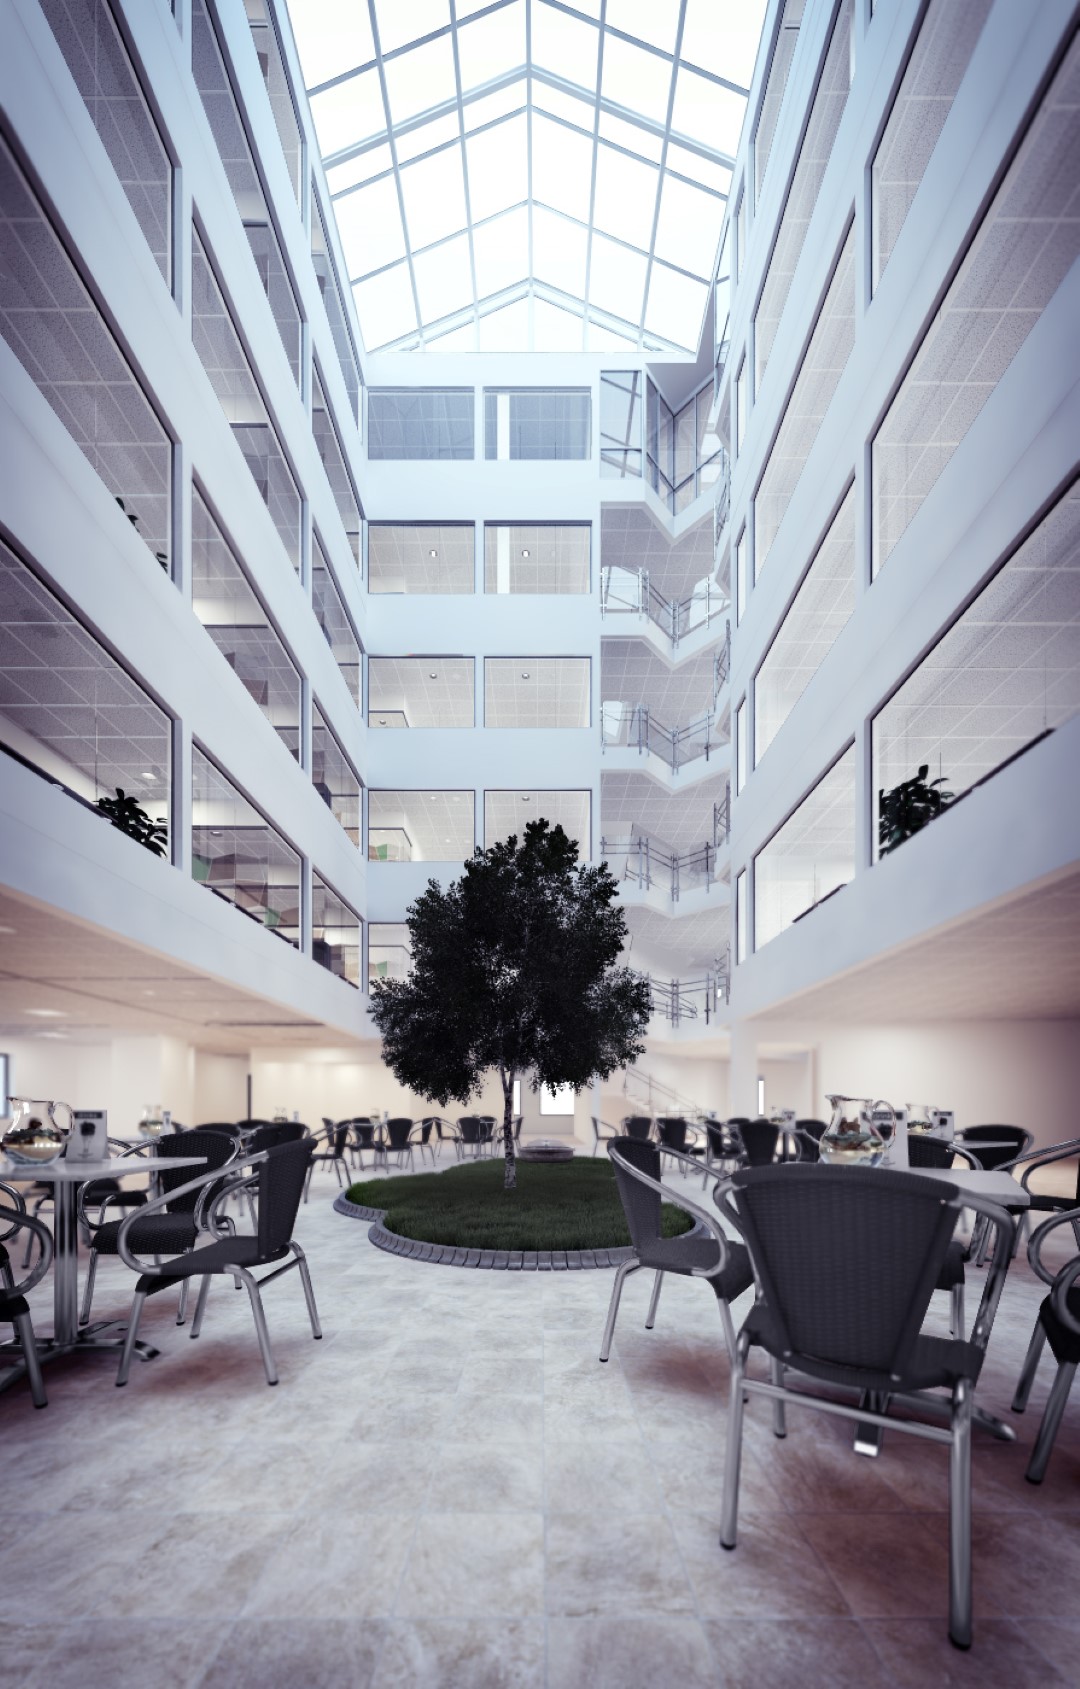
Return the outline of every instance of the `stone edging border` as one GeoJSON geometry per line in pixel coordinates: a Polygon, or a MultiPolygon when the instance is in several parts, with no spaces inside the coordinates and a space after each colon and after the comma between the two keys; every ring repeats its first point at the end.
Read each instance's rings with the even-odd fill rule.
{"type": "MultiPolygon", "coordinates": [[[[608,1249],[569,1251],[501,1251],[426,1243],[401,1237],[387,1231],[381,1223],[387,1211],[351,1203],[343,1192],[334,1200],[334,1211],[359,1220],[371,1222],[368,1237],[375,1246],[395,1255],[429,1263],[469,1268],[515,1271],[561,1271],[616,1267],[634,1258],[635,1251],[630,1246],[608,1249]]],[[[686,1236],[706,1233],[699,1221],[686,1236]]]]}
{"type": "Polygon", "coordinates": [[[634,1251],[629,1247],[595,1250],[565,1251],[501,1251],[424,1243],[398,1236],[387,1231],[381,1224],[386,1211],[353,1204],[342,1192],[333,1203],[335,1211],[357,1219],[372,1222],[368,1235],[370,1242],[389,1253],[429,1263],[469,1268],[515,1271],[556,1271],[614,1267],[634,1257],[634,1251]]]}

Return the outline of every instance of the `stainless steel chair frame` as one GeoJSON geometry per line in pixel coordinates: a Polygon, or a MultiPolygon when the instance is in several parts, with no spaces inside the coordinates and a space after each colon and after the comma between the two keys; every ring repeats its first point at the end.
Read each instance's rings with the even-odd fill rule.
{"type": "MultiPolygon", "coordinates": [[[[1028,1242],[1028,1259],[1037,1276],[1049,1286],[1052,1310],[1065,1329],[1080,1335],[1080,1326],[1068,1306],[1068,1293],[1080,1277],[1080,1253],[1055,1275],[1041,1262],[1042,1250],[1051,1233],[1061,1225],[1070,1224],[1080,1247],[1080,1207],[1052,1216],[1038,1226],[1028,1242]]],[[[1062,1361],[1058,1365],[1036,1441],[1025,1475],[1028,1482],[1040,1485],[1044,1477],[1077,1370],[1077,1363],[1062,1361]]],[[[1025,1411],[1046,1339],[1046,1330],[1039,1315],[1036,1321],[1011,1409],[1018,1414],[1025,1411]]]]}
{"type": "MultiPolygon", "coordinates": [[[[886,1428],[946,1445],[950,1448],[949,1638],[960,1650],[970,1648],[972,1637],[971,1487],[971,1439],[974,1405],[972,1384],[960,1379],[947,1399],[918,1392],[898,1392],[880,1398],[876,1404],[838,1402],[786,1385],[784,1364],[771,1356],[771,1383],[749,1377],[746,1370],[751,1338],[745,1327],[739,1336],[732,1362],[720,1545],[731,1552],[736,1548],[738,1497],[745,1406],[749,1395],[762,1395],[773,1402],[775,1435],[785,1435],[784,1411],[789,1403],[854,1420],[883,1432],[886,1428]],[[891,1402],[933,1412],[947,1410],[949,1428],[890,1417],[887,1410],[891,1402]]],[[[997,1240],[970,1342],[985,1352],[1011,1255],[1014,1223],[1003,1208],[963,1191],[949,1202],[959,1215],[964,1208],[974,1209],[996,1228],[997,1240]]],[[[727,1204],[731,1185],[729,1180],[717,1194],[726,1215],[735,1220],[727,1204]]]]}
{"type": "MultiPolygon", "coordinates": [[[[690,1214],[707,1229],[719,1246],[720,1253],[717,1265],[711,1269],[691,1268],[686,1276],[713,1278],[722,1273],[727,1265],[729,1241],[716,1217],[667,1184],[653,1179],[630,1164],[609,1144],[607,1152],[611,1160],[638,1182],[660,1194],[662,1198],[690,1214]]],[[[622,1262],[617,1269],[602,1340],[600,1362],[608,1362],[622,1291],[627,1277],[642,1267],[638,1259],[622,1262]]],[[[728,1355],[734,1360],[735,1348],[735,1331],[726,1299],[718,1295],[717,1300],[728,1355]]],[[[665,1269],[656,1272],[644,1329],[653,1329],[665,1269]]],[[[663,1152],[682,1162],[696,1174],[702,1170],[698,1160],[675,1151],[663,1152]]]]}
{"type": "MultiPolygon", "coordinates": [[[[245,1266],[229,1264],[210,1275],[203,1275],[190,1335],[193,1340],[199,1336],[205,1311],[211,1276],[232,1275],[236,1289],[243,1287],[247,1290],[268,1385],[277,1385],[278,1377],[261,1298],[261,1289],[294,1267],[298,1267],[314,1339],[321,1339],[322,1334],[305,1254],[299,1244],[290,1239],[289,1247],[294,1257],[258,1280],[245,1266]]],[[[159,1264],[149,1267],[127,1247],[126,1234],[138,1219],[163,1206],[167,1200],[207,1186],[221,1177],[219,1169],[202,1175],[169,1193],[153,1200],[122,1223],[117,1241],[118,1253],[127,1265],[141,1276],[168,1277],[159,1264]]],[[[122,1350],[116,1382],[118,1387],[126,1385],[137,1340],[138,1329],[148,1292],[136,1290],[122,1350]]],[[[256,1166],[269,1159],[265,1151],[245,1158],[245,1165],[256,1166]]],[[[258,1175],[242,1181],[257,1188],[258,1175]]],[[[212,1209],[230,1193],[223,1191],[212,1205],[212,1209]]]]}
{"type": "MultiPolygon", "coordinates": [[[[28,1214],[23,1196],[13,1187],[0,1182],[0,1188],[13,1204],[11,1214],[0,1212],[0,1223],[6,1225],[0,1240],[10,1238],[17,1229],[29,1232],[27,1256],[31,1256],[35,1237],[40,1245],[41,1255],[37,1266],[28,1271],[29,1259],[24,1260],[21,1270],[28,1275],[16,1282],[6,1255],[0,1263],[0,1280],[7,1295],[22,1298],[39,1283],[48,1270],[53,1258],[53,1238],[43,1221],[28,1214]]],[[[29,1383],[34,1407],[40,1409],[48,1405],[42,1376],[41,1361],[29,1312],[5,1314],[0,1310],[0,1323],[10,1322],[18,1336],[16,1342],[0,1344],[0,1353],[14,1357],[14,1365],[0,1383],[0,1391],[6,1390],[25,1372],[29,1383]]]]}

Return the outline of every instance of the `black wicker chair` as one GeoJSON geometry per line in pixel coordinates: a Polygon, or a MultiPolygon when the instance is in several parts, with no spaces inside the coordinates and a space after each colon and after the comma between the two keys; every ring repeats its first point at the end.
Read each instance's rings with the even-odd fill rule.
{"type": "MultiPolygon", "coordinates": [[[[117,1253],[139,1275],[116,1380],[118,1387],[127,1383],[145,1299],[177,1282],[202,1279],[190,1335],[194,1340],[200,1333],[212,1276],[228,1276],[247,1289],[267,1380],[271,1386],[279,1382],[261,1299],[261,1288],[295,1266],[299,1270],[314,1339],[322,1336],[305,1254],[291,1237],[315,1147],[312,1139],[308,1138],[245,1157],[244,1164],[255,1168],[251,1182],[256,1190],[258,1222],[255,1236],[226,1236],[153,1268],[137,1258],[139,1223],[152,1220],[160,1198],[148,1204],[146,1215],[134,1215],[122,1223],[117,1253]],[[259,1281],[254,1276],[254,1269],[271,1266],[275,1269],[259,1281]]],[[[197,1202],[213,1187],[213,1175],[208,1173],[180,1188],[174,1197],[197,1202]]]]}
{"type": "Polygon", "coordinates": [[[48,1228],[37,1217],[27,1215],[23,1196],[15,1187],[0,1183],[0,1192],[7,1201],[0,1209],[0,1301],[0,1321],[13,1327],[20,1349],[35,1408],[45,1408],[47,1401],[27,1296],[46,1274],[53,1258],[53,1240],[48,1228]],[[31,1266],[31,1259],[24,1260],[21,1278],[15,1278],[5,1244],[18,1230],[28,1233],[28,1257],[32,1258],[34,1240],[39,1244],[40,1256],[36,1266],[31,1266]]]}
{"type": "Polygon", "coordinates": [[[773,1164],[781,1137],[780,1129],[765,1118],[745,1121],[738,1125],[737,1129],[742,1148],[742,1158],[744,1166],[757,1167],[768,1166],[773,1164]]]}
{"type": "MultiPolygon", "coordinates": [[[[326,1146],[323,1150],[315,1149],[310,1159],[304,1191],[304,1202],[308,1201],[312,1176],[317,1165],[331,1165],[335,1172],[339,1189],[347,1187],[350,1182],[348,1177],[349,1165],[348,1157],[351,1144],[351,1129],[349,1121],[335,1125],[331,1124],[324,1138],[320,1140],[326,1146]]],[[[279,1139],[276,1144],[256,1142],[250,1146],[254,1150],[280,1146],[281,1142],[289,1140],[279,1139]]]]}
{"type": "Polygon", "coordinates": [[[466,1116],[458,1118],[457,1125],[459,1136],[459,1153],[462,1157],[468,1151],[475,1160],[482,1154],[482,1131],[480,1118],[476,1116],[466,1116]]]}
{"type": "Polygon", "coordinates": [[[386,1138],[383,1150],[384,1163],[388,1168],[390,1155],[396,1156],[399,1169],[403,1167],[406,1156],[411,1170],[414,1166],[414,1158],[412,1140],[414,1121],[407,1117],[392,1117],[386,1123],[386,1138]]]}
{"type": "Polygon", "coordinates": [[[425,1153],[430,1156],[433,1168],[436,1164],[435,1145],[432,1141],[435,1123],[434,1119],[427,1117],[414,1125],[409,1141],[413,1148],[420,1150],[422,1167],[425,1153]]]}
{"type": "Polygon", "coordinates": [[[644,1141],[654,1137],[653,1117],[629,1116],[623,1118],[621,1123],[624,1134],[637,1140],[644,1141]]]}
{"type": "MultiPolygon", "coordinates": [[[[964,1335],[966,1268],[971,1259],[971,1246],[956,1238],[950,1243],[936,1289],[949,1292],[951,1303],[951,1327],[954,1338],[964,1335]]],[[[909,1168],[913,1171],[924,1169],[951,1170],[957,1157],[975,1171],[979,1169],[978,1157],[958,1144],[917,1133],[909,1133],[907,1137],[909,1168]]]]}
{"type": "Polygon", "coordinates": [[[983,1124],[966,1128],[956,1134],[955,1142],[974,1151],[982,1168],[987,1171],[999,1170],[1028,1153],[1034,1145],[1034,1137],[1032,1133],[1018,1126],[1006,1124],[983,1124]],[[994,1148],[980,1148],[980,1143],[986,1144],[992,1141],[999,1146],[994,1148]]]}
{"type": "MultiPolygon", "coordinates": [[[[158,1138],[152,1164],[163,1195],[160,1199],[144,1204],[128,1217],[137,1227],[130,1246],[152,1255],[173,1255],[192,1248],[202,1228],[201,1193],[178,1195],[179,1188],[186,1185],[189,1168],[168,1168],[169,1157],[203,1156],[208,1172],[219,1172],[232,1164],[240,1149],[237,1140],[218,1130],[190,1129],[158,1138]]],[[[89,1245],[89,1263],[79,1323],[85,1326],[89,1321],[99,1257],[117,1254],[122,1220],[91,1221],[86,1211],[86,1185],[79,1198],[79,1226],[89,1245]]],[[[186,1296],[182,1294],[176,1322],[182,1325],[186,1309],[186,1296]]],[[[113,1205],[108,1196],[99,1209],[103,1214],[113,1205]]],[[[219,1178],[218,1187],[223,1187],[226,1180],[219,1178]]]]}
{"type": "Polygon", "coordinates": [[[1057,1368],[1036,1441],[1025,1475],[1031,1484],[1042,1483],[1080,1360],[1080,1206],[1045,1219],[1029,1239],[1028,1258],[1038,1277],[1049,1286],[1049,1293],[1041,1303],[1012,1407],[1017,1414],[1025,1411],[1044,1345],[1048,1340],[1057,1368]],[[1058,1227],[1071,1224],[1078,1252],[1053,1275],[1041,1260],[1044,1244],[1058,1227]]]}
{"type": "MultiPolygon", "coordinates": [[[[635,1255],[618,1266],[601,1344],[600,1362],[608,1361],[622,1292],[627,1276],[643,1267],[656,1271],[645,1327],[652,1330],[664,1273],[707,1278],[715,1294],[729,1354],[733,1355],[735,1340],[729,1304],[752,1284],[752,1271],[745,1246],[728,1240],[715,1217],[660,1181],[660,1146],[624,1135],[610,1143],[608,1148],[635,1255]],[[661,1205],[663,1198],[686,1211],[707,1229],[708,1236],[683,1235],[663,1238],[661,1205]]],[[[665,1151],[696,1173],[701,1163],[673,1151],[665,1151]]]]}
{"type": "Polygon", "coordinates": [[[1007,1212],[968,1191],[914,1174],[861,1168],[794,1165],[739,1170],[717,1194],[722,1211],[741,1226],[754,1266],[759,1294],[739,1336],[731,1380],[721,1546],[735,1549],[743,1421],[746,1396],[759,1394],[773,1400],[775,1434],[783,1436],[785,1404],[800,1404],[854,1419],[868,1427],[910,1432],[950,1447],[949,1637],[960,1648],[971,1643],[971,1431],[974,1393],[1011,1252],[1013,1227],[1007,1212]],[[965,1207],[982,1213],[996,1232],[993,1259],[970,1340],[924,1337],[920,1331],[958,1220],[965,1207]],[[888,1417],[890,1401],[948,1415],[948,1427],[888,1417]],[[771,1382],[747,1376],[747,1357],[756,1345],[770,1358],[771,1382]],[[784,1382],[788,1368],[802,1375],[798,1391],[784,1382]],[[836,1399],[837,1387],[854,1392],[851,1402],[836,1399]],[[925,1392],[946,1390],[945,1400],[925,1392]]]}
{"type": "Polygon", "coordinates": [[[1016,1175],[1021,1166],[1020,1183],[1028,1193],[1029,1205],[1022,1215],[1017,1230],[1017,1250],[1032,1213],[1059,1213],[1080,1206],[1080,1137],[1045,1148],[1031,1150],[1000,1168],[1016,1175]],[[1075,1192],[1058,1194],[1033,1191],[1030,1186],[1031,1176],[1043,1168],[1076,1157],[1077,1161],[1075,1192]]]}
{"type": "Polygon", "coordinates": [[[669,1158],[704,1157],[705,1146],[699,1143],[695,1129],[682,1117],[658,1117],[656,1123],[662,1162],[665,1155],[669,1158]]]}
{"type": "Polygon", "coordinates": [[[795,1121],[795,1135],[798,1148],[798,1158],[805,1163],[816,1164],[820,1159],[820,1140],[827,1128],[827,1123],[815,1118],[802,1118],[795,1121]]]}

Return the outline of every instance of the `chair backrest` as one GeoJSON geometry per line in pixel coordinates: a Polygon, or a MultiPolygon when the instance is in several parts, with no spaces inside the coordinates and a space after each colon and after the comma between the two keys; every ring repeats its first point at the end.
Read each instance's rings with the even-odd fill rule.
{"type": "Polygon", "coordinates": [[[390,1150],[397,1151],[407,1146],[414,1123],[411,1118],[401,1117],[394,1117],[387,1120],[387,1132],[390,1150]]]}
{"type": "Polygon", "coordinates": [[[426,1118],[420,1122],[420,1138],[419,1140],[422,1145],[428,1145],[430,1141],[435,1124],[434,1118],[426,1118]]]}
{"type": "Polygon", "coordinates": [[[747,1162],[752,1167],[767,1167],[773,1162],[780,1133],[778,1128],[764,1118],[742,1122],[738,1128],[747,1162]]]}
{"type": "Polygon", "coordinates": [[[334,1157],[340,1159],[344,1156],[348,1147],[350,1134],[350,1127],[348,1122],[343,1122],[336,1125],[331,1125],[331,1135],[334,1157]]]}
{"type": "MultiPolygon", "coordinates": [[[[199,1156],[204,1158],[204,1166],[200,1168],[169,1168],[165,1166],[158,1171],[162,1192],[167,1193],[189,1182],[200,1173],[223,1167],[234,1157],[239,1147],[238,1139],[217,1128],[204,1130],[193,1128],[180,1133],[165,1135],[157,1140],[156,1155],[164,1160],[173,1157],[199,1156]]],[[[193,1213],[204,1192],[195,1190],[166,1203],[167,1211],[174,1213],[193,1213]]],[[[220,1187],[214,1185],[208,1202],[220,1187]]]]}
{"type": "Polygon", "coordinates": [[[685,1152],[688,1128],[687,1122],[681,1117],[658,1117],[657,1124],[660,1142],[666,1148],[679,1152],[685,1152]]]}
{"type": "Polygon", "coordinates": [[[259,1166],[257,1217],[260,1256],[265,1259],[281,1251],[290,1242],[315,1144],[311,1136],[270,1147],[266,1152],[267,1159],[259,1166]]]}
{"type": "Polygon", "coordinates": [[[776,1337],[796,1368],[801,1357],[816,1363],[901,1375],[923,1322],[955,1226],[954,1187],[906,1173],[851,1167],[797,1165],[741,1169],[733,1178],[731,1191],[776,1337]]]}
{"type": "MultiPolygon", "coordinates": [[[[612,1161],[618,1190],[634,1249],[640,1251],[654,1244],[661,1237],[661,1194],[644,1185],[619,1165],[613,1154],[612,1161]]],[[[654,1142],[626,1135],[610,1141],[609,1152],[613,1151],[630,1165],[654,1180],[660,1180],[660,1148],[654,1142]]]]}
{"type": "Polygon", "coordinates": [[[254,1153],[265,1149],[276,1148],[283,1144],[301,1141],[309,1136],[308,1129],[299,1122],[274,1122],[258,1125],[248,1136],[248,1148],[254,1153]]]}
{"type": "Polygon", "coordinates": [[[729,1117],[727,1123],[729,1126],[739,1128],[750,1123],[750,1117],[729,1117]]]}
{"type": "Polygon", "coordinates": [[[639,1140],[647,1140],[651,1137],[652,1127],[652,1117],[627,1116],[623,1118],[622,1124],[625,1133],[629,1136],[639,1140]]]}
{"type": "Polygon", "coordinates": [[[351,1122],[350,1126],[355,1142],[359,1148],[365,1149],[372,1148],[374,1141],[375,1128],[370,1119],[358,1119],[351,1122]]]}
{"type": "Polygon", "coordinates": [[[815,1164],[820,1161],[820,1140],[827,1128],[827,1123],[813,1118],[795,1120],[795,1125],[798,1135],[798,1159],[808,1164],[815,1164]]]}
{"type": "Polygon", "coordinates": [[[475,1144],[480,1141],[481,1125],[479,1118],[475,1116],[468,1116],[457,1119],[461,1134],[461,1139],[464,1144],[475,1144]]]}
{"type": "Polygon", "coordinates": [[[489,1116],[479,1116],[478,1120],[480,1131],[480,1141],[486,1143],[492,1141],[497,1123],[495,1117],[489,1116]]]}
{"type": "Polygon", "coordinates": [[[1020,1127],[1009,1124],[981,1124],[963,1129],[959,1141],[969,1140],[984,1170],[994,1170],[1028,1151],[1034,1144],[1034,1135],[1020,1127]],[[979,1142],[987,1140],[1007,1140],[1007,1146],[993,1149],[979,1149],[979,1142]]]}
{"type": "Polygon", "coordinates": [[[909,1167],[916,1168],[951,1169],[954,1159],[954,1152],[950,1144],[943,1140],[920,1133],[909,1133],[907,1139],[909,1167]]]}

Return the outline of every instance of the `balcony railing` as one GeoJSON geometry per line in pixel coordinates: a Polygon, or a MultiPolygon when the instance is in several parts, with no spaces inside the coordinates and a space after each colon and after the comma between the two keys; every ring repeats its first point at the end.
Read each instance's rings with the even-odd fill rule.
{"type": "Polygon", "coordinates": [[[601,612],[603,616],[628,615],[648,618],[677,646],[682,638],[731,610],[729,594],[709,576],[698,582],[686,599],[668,600],[652,584],[648,570],[633,570],[609,564],[601,569],[601,612]]]}
{"type": "Polygon", "coordinates": [[[730,671],[730,628],[724,643],[714,660],[712,704],[710,710],[687,724],[670,726],[660,722],[646,704],[606,700],[601,705],[601,749],[616,748],[636,749],[639,753],[652,752],[675,772],[701,756],[708,760],[715,746],[729,744],[731,736],[719,729],[720,706],[730,671]]]}
{"type": "Polygon", "coordinates": [[[716,1018],[718,1010],[727,1003],[728,985],[726,966],[719,961],[717,967],[699,978],[687,980],[667,980],[649,975],[653,1015],[667,1019],[673,1027],[686,1022],[696,1022],[707,1026],[716,1018]]]}
{"type": "Polygon", "coordinates": [[[720,879],[718,864],[719,853],[715,844],[706,843],[678,853],[657,841],[640,834],[635,827],[630,838],[625,840],[600,838],[600,853],[618,879],[637,885],[646,891],[656,886],[676,903],[683,894],[702,889],[708,892],[720,879]]]}

